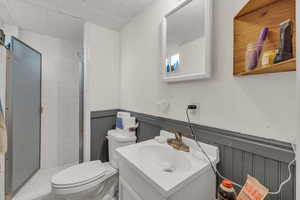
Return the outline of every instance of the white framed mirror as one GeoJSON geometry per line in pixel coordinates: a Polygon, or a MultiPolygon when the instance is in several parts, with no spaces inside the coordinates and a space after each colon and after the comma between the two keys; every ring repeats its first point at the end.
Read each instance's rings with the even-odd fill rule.
{"type": "Polygon", "coordinates": [[[162,39],[161,43],[162,53],[162,65],[161,63],[163,80],[167,82],[175,82],[210,78],[211,74],[211,53],[212,15],[212,0],[182,0],[164,16],[162,23],[162,39]]]}

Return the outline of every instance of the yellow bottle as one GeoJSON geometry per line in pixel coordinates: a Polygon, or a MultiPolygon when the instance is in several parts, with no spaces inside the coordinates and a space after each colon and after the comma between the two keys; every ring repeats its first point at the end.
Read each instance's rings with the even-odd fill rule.
{"type": "Polygon", "coordinates": [[[263,53],[263,54],[261,66],[264,67],[270,66],[270,65],[274,64],[274,60],[278,51],[279,50],[270,50],[263,53]]]}

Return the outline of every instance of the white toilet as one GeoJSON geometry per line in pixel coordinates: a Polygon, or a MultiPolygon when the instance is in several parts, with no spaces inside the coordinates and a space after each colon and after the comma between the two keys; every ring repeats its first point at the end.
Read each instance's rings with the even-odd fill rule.
{"type": "Polygon", "coordinates": [[[70,200],[118,200],[118,157],[115,151],[117,148],[129,145],[136,143],[136,136],[126,136],[122,134],[122,130],[110,130],[107,137],[109,142],[109,162],[103,163],[100,161],[92,161],[76,165],[66,169],[53,176],[51,181],[52,185],[52,191],[55,196],[55,199],[70,200]]]}

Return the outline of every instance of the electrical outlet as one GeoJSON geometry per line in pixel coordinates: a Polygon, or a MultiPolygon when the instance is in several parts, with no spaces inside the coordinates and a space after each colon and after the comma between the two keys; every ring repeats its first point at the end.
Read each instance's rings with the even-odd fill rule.
{"type": "Polygon", "coordinates": [[[190,110],[191,115],[192,114],[195,114],[199,112],[200,108],[200,103],[199,102],[195,103],[197,102],[193,102],[188,105],[195,105],[198,107],[196,109],[190,110]]]}

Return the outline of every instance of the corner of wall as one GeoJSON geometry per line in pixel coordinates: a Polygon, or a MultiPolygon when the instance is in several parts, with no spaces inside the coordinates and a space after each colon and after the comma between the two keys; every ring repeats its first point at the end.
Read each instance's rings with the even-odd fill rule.
{"type": "Polygon", "coordinates": [[[84,25],[84,72],[85,86],[84,91],[85,95],[84,116],[84,160],[86,161],[90,160],[90,112],[100,110],[116,109],[120,107],[120,33],[116,31],[108,29],[92,23],[86,22],[84,25]]]}

